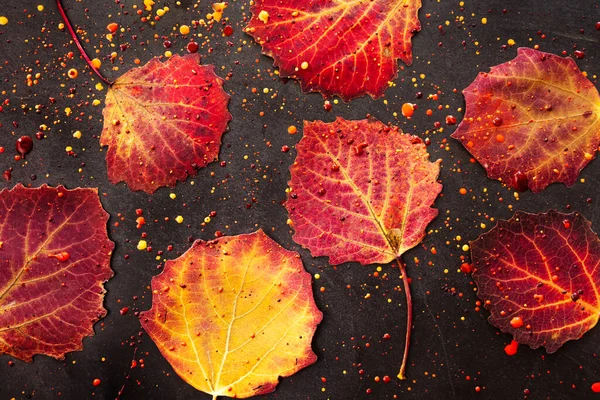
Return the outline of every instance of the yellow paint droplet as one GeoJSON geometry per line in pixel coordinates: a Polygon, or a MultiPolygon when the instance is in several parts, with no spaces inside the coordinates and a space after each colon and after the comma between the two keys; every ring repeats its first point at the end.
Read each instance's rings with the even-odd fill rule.
{"type": "Polygon", "coordinates": [[[184,218],[180,215],[175,218],[175,219],[177,223],[181,224],[184,220],[184,218]]]}
{"type": "Polygon", "coordinates": [[[309,65],[308,62],[305,61],[301,63],[301,69],[304,70],[308,69],[309,65]]]}
{"type": "Polygon", "coordinates": [[[511,39],[509,39],[508,38],[507,43],[510,46],[514,46],[516,44],[515,40],[511,39]]]}
{"type": "Polygon", "coordinates": [[[145,250],[147,247],[147,242],[145,240],[141,240],[138,242],[137,249],[140,250],[145,250]]]}
{"type": "Polygon", "coordinates": [[[266,24],[268,22],[269,18],[269,14],[267,11],[263,10],[261,10],[258,16],[259,20],[266,24]]]}
{"type": "Polygon", "coordinates": [[[174,200],[176,198],[176,194],[174,193],[170,193],[169,197],[174,200]]]}
{"type": "Polygon", "coordinates": [[[469,245],[465,244],[462,246],[462,250],[466,252],[469,251],[470,248],[469,245]]]}
{"type": "Polygon", "coordinates": [[[4,16],[0,16],[0,25],[4,25],[8,24],[8,18],[4,16]]]}
{"type": "Polygon", "coordinates": [[[171,58],[172,56],[172,52],[170,51],[165,51],[164,55],[166,56],[164,57],[171,58]]]}
{"type": "Polygon", "coordinates": [[[74,149],[70,146],[68,146],[65,148],[66,152],[70,152],[74,149]]]}
{"type": "Polygon", "coordinates": [[[185,25],[182,25],[179,30],[182,35],[188,35],[190,33],[190,29],[189,26],[185,25]]]}
{"type": "Polygon", "coordinates": [[[41,4],[37,6],[37,10],[41,12],[44,10],[44,5],[41,5],[41,4]]]}
{"type": "Polygon", "coordinates": [[[95,86],[96,90],[101,91],[104,89],[104,85],[103,87],[102,83],[98,82],[95,86]]]}
{"type": "Polygon", "coordinates": [[[204,222],[206,223],[210,223],[211,219],[208,215],[207,217],[204,218],[204,222]]]}
{"type": "Polygon", "coordinates": [[[77,132],[73,133],[73,137],[79,139],[80,139],[82,135],[81,131],[77,130],[79,131],[75,131],[77,132]]]}
{"type": "Polygon", "coordinates": [[[481,19],[481,23],[484,25],[487,24],[488,20],[487,22],[487,17],[486,19],[485,17],[481,19]]]}
{"type": "Polygon", "coordinates": [[[70,116],[72,113],[72,111],[70,107],[68,107],[64,109],[66,116],[70,116]]]}

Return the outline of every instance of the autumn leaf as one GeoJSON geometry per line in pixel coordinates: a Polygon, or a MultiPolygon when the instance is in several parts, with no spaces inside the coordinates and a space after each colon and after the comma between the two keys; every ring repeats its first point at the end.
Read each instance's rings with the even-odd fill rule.
{"type": "Polygon", "coordinates": [[[579,339],[586,332],[595,326],[600,316],[600,241],[591,228],[591,223],[578,213],[564,214],[553,210],[547,213],[533,214],[517,211],[509,221],[498,221],[498,225],[471,243],[471,255],[474,266],[473,277],[478,287],[478,294],[490,312],[489,322],[504,332],[512,334],[517,342],[529,345],[533,348],[545,347],[548,353],[553,353],[567,341],[579,339]]]}
{"type": "Polygon", "coordinates": [[[214,66],[199,66],[199,55],[193,54],[182,57],[174,56],[162,64],[156,57],[142,67],[130,70],[117,79],[109,88],[103,113],[104,125],[100,145],[109,146],[106,156],[109,179],[114,183],[124,181],[133,190],[141,190],[150,193],[163,186],[173,187],[177,181],[184,181],[188,175],[195,175],[198,169],[217,159],[223,134],[231,117],[227,109],[229,97],[222,88],[223,80],[214,73],[214,66]]]}
{"type": "Polygon", "coordinates": [[[69,352],[81,350],[83,338],[93,335],[93,324],[107,313],[102,304],[105,291],[102,284],[114,274],[110,268],[110,258],[114,245],[107,237],[106,225],[109,217],[99,202],[97,189],[79,189],[67,190],[62,185],[55,188],[44,185],[32,190],[19,184],[10,190],[6,189],[0,192],[0,354],[6,354],[30,362],[35,354],[44,354],[61,360],[69,352]]]}
{"type": "Polygon", "coordinates": [[[437,216],[438,210],[431,207],[443,187],[437,181],[441,160],[431,163],[426,148],[419,138],[404,134],[396,127],[389,127],[374,119],[353,121],[337,118],[334,123],[314,122],[304,122],[304,138],[297,145],[298,156],[291,168],[290,190],[286,204],[295,232],[293,240],[310,250],[313,256],[328,256],[331,263],[357,262],[364,264],[398,262],[405,282],[405,293],[409,296],[407,279],[403,264],[398,260],[402,254],[416,245],[424,238],[427,225],[437,216]]]}
{"type": "Polygon", "coordinates": [[[351,0],[337,1],[315,0],[308,1],[286,0],[257,0],[251,7],[252,17],[246,30],[262,47],[263,53],[273,58],[281,76],[299,80],[304,92],[320,91],[325,97],[337,95],[345,101],[367,94],[376,99],[383,95],[388,86],[388,82],[394,80],[398,73],[398,58],[410,66],[412,62],[412,52],[411,37],[422,28],[417,16],[422,0],[351,0]]]}
{"type": "Polygon", "coordinates": [[[195,388],[212,395],[243,398],[272,392],[278,383],[278,377],[286,377],[315,362],[317,358],[311,349],[311,341],[317,325],[322,320],[322,314],[317,308],[312,297],[311,276],[304,269],[299,254],[282,248],[260,230],[251,234],[220,238],[210,242],[198,241],[182,256],[165,264],[164,272],[152,280],[153,298],[152,308],[141,315],[142,325],[180,377],[195,388]]]}
{"type": "Polygon", "coordinates": [[[522,191],[528,188],[538,193],[554,182],[561,182],[571,187],[576,181],[580,171],[594,158],[600,141],[600,96],[598,91],[579,69],[573,59],[560,57],[528,48],[520,48],[515,59],[491,68],[490,73],[480,73],[473,83],[464,91],[467,106],[465,117],[452,137],[460,140],[469,152],[482,164],[490,178],[500,180],[506,184],[522,191]]]}

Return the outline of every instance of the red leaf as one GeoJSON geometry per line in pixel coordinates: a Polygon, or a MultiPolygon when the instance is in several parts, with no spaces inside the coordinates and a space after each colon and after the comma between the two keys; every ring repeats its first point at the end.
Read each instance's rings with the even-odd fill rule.
{"type": "Polygon", "coordinates": [[[520,190],[526,190],[528,186],[533,192],[539,192],[554,182],[563,182],[569,187],[575,183],[579,173],[594,157],[600,140],[600,96],[597,89],[581,72],[573,60],[526,48],[519,48],[516,59],[491,68],[490,73],[480,73],[473,83],[464,91],[467,106],[465,117],[452,137],[460,140],[467,149],[482,164],[490,178],[497,179],[520,190]]]}
{"type": "Polygon", "coordinates": [[[286,205],[295,230],[294,241],[311,250],[312,256],[329,256],[331,263],[336,264],[352,261],[366,264],[391,262],[421,241],[425,235],[425,228],[438,214],[438,210],[430,207],[443,187],[437,181],[441,159],[431,164],[425,145],[412,136],[404,134],[395,127],[389,127],[376,120],[347,121],[339,117],[334,123],[325,123],[320,121],[304,123],[304,136],[297,146],[298,156],[291,168],[290,191],[286,205]]]}
{"type": "Polygon", "coordinates": [[[471,243],[471,254],[475,268],[473,275],[478,287],[478,296],[485,301],[485,306],[490,312],[489,322],[503,331],[512,334],[517,342],[529,345],[533,348],[545,347],[548,353],[553,353],[567,341],[579,339],[582,335],[596,325],[600,310],[600,241],[591,228],[591,223],[578,213],[564,214],[557,211],[538,214],[530,214],[518,211],[509,221],[499,221],[497,226],[471,243]]]}
{"type": "Polygon", "coordinates": [[[251,8],[252,17],[246,30],[262,47],[264,54],[273,57],[282,77],[298,79],[304,92],[320,91],[325,97],[338,95],[345,101],[367,94],[376,99],[383,95],[390,81],[398,76],[398,58],[410,65],[412,61],[411,36],[422,28],[417,16],[422,0],[376,0],[368,1],[358,0],[339,2],[328,0],[257,0],[251,8]]]}
{"type": "Polygon", "coordinates": [[[222,88],[223,80],[215,74],[213,66],[200,66],[197,53],[183,57],[175,56],[163,63],[154,58],[142,67],[130,70],[116,80],[107,93],[101,145],[109,147],[106,157],[109,178],[114,184],[123,181],[133,190],[141,190],[150,193],[163,186],[173,187],[176,183],[196,174],[196,170],[217,159],[223,134],[231,117],[227,109],[229,97],[222,88]]]}
{"type": "Polygon", "coordinates": [[[107,313],[102,304],[105,291],[102,284],[114,274],[110,268],[110,258],[114,245],[107,237],[106,228],[108,218],[99,201],[97,189],[82,189],[68,190],[61,186],[54,188],[45,185],[31,190],[19,184],[12,189],[0,191],[0,354],[7,354],[29,362],[35,354],[43,354],[59,359],[64,358],[65,353],[82,349],[82,338],[93,335],[93,324],[107,313]]]}

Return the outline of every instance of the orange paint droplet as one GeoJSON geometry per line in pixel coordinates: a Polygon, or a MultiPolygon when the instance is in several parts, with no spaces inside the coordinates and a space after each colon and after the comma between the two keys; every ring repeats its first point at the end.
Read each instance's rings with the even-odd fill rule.
{"type": "Polygon", "coordinates": [[[600,393],[600,382],[596,382],[592,384],[591,388],[594,393],[600,393]]]}
{"type": "Polygon", "coordinates": [[[521,317],[515,317],[511,319],[510,323],[513,328],[517,329],[523,326],[523,321],[521,317]]]}
{"type": "Polygon", "coordinates": [[[55,254],[48,254],[48,257],[53,257],[57,259],[62,262],[63,262],[69,259],[70,258],[70,254],[69,253],[65,251],[66,252],[62,252],[55,254]]]}
{"type": "Polygon", "coordinates": [[[500,143],[502,143],[506,140],[505,139],[504,135],[500,134],[499,134],[497,135],[496,136],[496,141],[500,143]]]}
{"type": "Polygon", "coordinates": [[[411,103],[403,103],[401,111],[403,116],[409,118],[414,114],[414,110],[416,109],[416,105],[411,103]]]}
{"type": "Polygon", "coordinates": [[[297,128],[295,126],[291,125],[288,128],[288,133],[291,135],[293,135],[297,133],[297,128]]]}
{"type": "Polygon", "coordinates": [[[516,354],[517,352],[519,343],[515,340],[512,340],[511,343],[504,348],[505,353],[509,356],[512,356],[516,354]]]}
{"type": "Polygon", "coordinates": [[[464,188],[460,188],[459,191],[460,194],[463,195],[467,194],[467,190],[464,188]]]}
{"type": "Polygon", "coordinates": [[[107,25],[107,30],[112,33],[114,33],[116,32],[118,28],[118,24],[116,23],[111,23],[107,25]]]}

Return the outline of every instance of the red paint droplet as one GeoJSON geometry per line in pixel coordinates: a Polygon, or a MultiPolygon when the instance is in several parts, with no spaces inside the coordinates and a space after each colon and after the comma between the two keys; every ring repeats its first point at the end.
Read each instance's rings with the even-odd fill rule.
{"type": "Polygon", "coordinates": [[[125,315],[129,312],[129,308],[127,307],[125,307],[121,309],[120,312],[121,315],[125,315]]]}
{"type": "Polygon", "coordinates": [[[512,340],[510,344],[506,346],[504,350],[505,352],[508,356],[512,356],[516,354],[517,352],[519,343],[515,340],[512,340]]]}
{"type": "Polygon", "coordinates": [[[517,316],[511,319],[510,323],[513,328],[517,329],[523,326],[523,322],[522,318],[517,316]]]}
{"type": "Polygon", "coordinates": [[[583,59],[585,57],[585,53],[584,52],[579,50],[575,50],[574,53],[575,57],[579,59],[583,59]]]}
{"type": "Polygon", "coordinates": [[[191,41],[193,42],[188,43],[187,47],[187,51],[190,53],[196,53],[199,49],[199,45],[195,42],[191,41]]]}
{"type": "Polygon", "coordinates": [[[528,180],[527,176],[523,173],[519,171],[519,172],[515,173],[513,177],[513,185],[518,192],[523,192],[527,190],[528,188],[528,180]]]}
{"type": "Polygon", "coordinates": [[[596,382],[592,384],[591,388],[594,393],[600,393],[600,382],[596,382]]]}
{"type": "Polygon", "coordinates": [[[493,125],[497,127],[501,126],[503,122],[502,118],[498,117],[495,117],[492,122],[493,122],[493,125]]]}
{"type": "Polygon", "coordinates": [[[23,157],[31,151],[33,147],[33,140],[28,136],[21,136],[17,141],[16,145],[16,149],[21,155],[23,157]]]}
{"type": "Polygon", "coordinates": [[[62,262],[66,261],[70,258],[70,254],[68,252],[64,251],[56,254],[48,254],[48,257],[53,257],[57,259],[62,262]]]}
{"type": "Polygon", "coordinates": [[[226,25],[228,26],[225,26],[223,32],[225,36],[231,36],[233,33],[233,29],[230,25],[226,25]]]}
{"type": "Polygon", "coordinates": [[[463,273],[468,274],[472,272],[473,270],[473,268],[471,264],[467,263],[463,263],[460,268],[463,273]]]}
{"type": "Polygon", "coordinates": [[[392,380],[391,379],[390,377],[386,375],[386,376],[383,377],[383,381],[384,383],[388,383],[392,380]]]}
{"type": "Polygon", "coordinates": [[[569,229],[571,226],[571,224],[569,220],[566,219],[562,221],[563,225],[565,229],[569,229]]]}
{"type": "Polygon", "coordinates": [[[96,378],[96,379],[93,380],[93,386],[97,386],[96,387],[100,385],[101,384],[101,380],[96,378]]]}
{"type": "Polygon", "coordinates": [[[446,124],[449,125],[455,125],[457,121],[455,116],[449,115],[447,116],[446,117],[446,124]]]}
{"type": "Polygon", "coordinates": [[[324,103],[324,107],[325,111],[331,111],[332,109],[332,105],[330,101],[328,100],[327,99],[324,103]]]}

